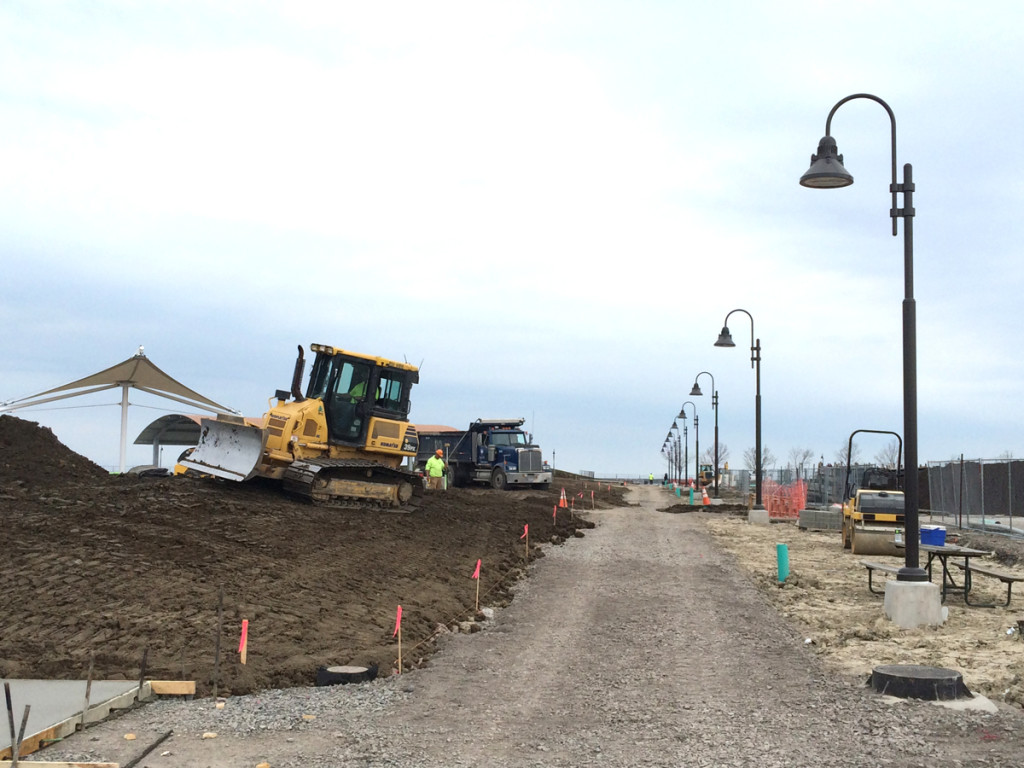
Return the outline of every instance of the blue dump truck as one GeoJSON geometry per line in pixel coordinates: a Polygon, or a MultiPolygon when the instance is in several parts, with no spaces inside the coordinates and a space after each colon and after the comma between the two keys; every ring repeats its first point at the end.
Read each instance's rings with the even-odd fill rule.
{"type": "Polygon", "coordinates": [[[548,489],[552,481],[552,473],[544,465],[539,446],[532,444],[532,437],[521,429],[526,419],[478,419],[465,430],[423,428],[418,430],[419,446],[415,464],[416,471],[423,471],[427,460],[439,449],[443,451],[448,470],[448,485],[457,487],[475,484],[486,484],[495,489],[502,490],[514,487],[525,488],[548,489]]]}

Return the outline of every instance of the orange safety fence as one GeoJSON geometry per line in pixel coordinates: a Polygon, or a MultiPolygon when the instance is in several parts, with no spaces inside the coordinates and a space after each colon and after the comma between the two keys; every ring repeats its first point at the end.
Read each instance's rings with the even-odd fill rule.
{"type": "Polygon", "coordinates": [[[775,482],[769,479],[764,479],[762,489],[762,502],[769,513],[769,518],[780,519],[797,519],[801,510],[805,508],[807,496],[807,482],[800,480],[784,485],[775,482]]]}

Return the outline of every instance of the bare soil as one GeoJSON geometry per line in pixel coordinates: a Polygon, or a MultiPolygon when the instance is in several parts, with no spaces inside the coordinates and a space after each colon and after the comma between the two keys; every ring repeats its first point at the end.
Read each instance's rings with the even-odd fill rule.
{"type": "MultiPolygon", "coordinates": [[[[795,524],[750,525],[743,506],[692,507],[655,488],[632,489],[561,477],[552,491],[457,490],[430,494],[415,515],[348,512],[293,501],[271,486],[169,478],[111,477],[33,423],[0,415],[0,521],[5,559],[0,578],[4,610],[0,646],[0,677],[83,678],[93,656],[96,678],[137,679],[144,651],[148,679],[195,679],[201,696],[212,692],[216,645],[221,644],[217,691],[223,695],[297,686],[328,695],[309,700],[288,728],[254,725],[266,708],[259,697],[238,697],[223,711],[197,700],[169,710],[145,707],[71,738],[56,759],[126,759],[139,751],[122,737],[129,727],[147,744],[172,728],[174,735],[146,760],[148,765],[411,765],[680,765],[999,766],[1017,764],[1024,699],[1024,644],[1015,628],[1024,614],[1020,593],[1009,608],[969,608],[953,596],[943,626],[902,631],[885,620],[881,597],[868,593],[866,570],[840,545],[838,532],[801,531],[795,524]],[[961,671],[969,688],[998,704],[998,715],[891,706],[868,694],[863,683],[875,666],[898,663],[947,667],[961,671]],[[378,664],[386,678],[370,686],[345,686],[392,702],[361,709],[355,692],[310,688],[318,665],[378,664]],[[480,605],[508,607],[494,629],[472,637],[438,632],[476,615],[473,570],[482,559],[480,605]],[[393,632],[398,604],[403,606],[404,668],[432,667],[397,679],[393,632]],[[208,743],[204,725],[238,709],[255,713],[208,743]],[[776,572],[778,543],[787,545],[791,575],[780,585],[776,572]],[[249,619],[248,664],[241,665],[237,648],[241,621],[249,619]],[[562,487],[577,514],[554,513],[562,487]],[[535,575],[551,594],[530,595],[535,575]]],[[[994,551],[1005,568],[1024,573],[1024,546],[1008,537],[951,532],[964,543],[994,551]]],[[[975,582],[998,598],[1004,586],[975,582]]]]}
{"type": "MultiPolygon", "coordinates": [[[[884,616],[883,596],[869,593],[866,569],[858,563],[862,558],[842,549],[839,531],[802,531],[794,524],[751,525],[741,518],[712,517],[707,524],[723,548],[733,553],[782,614],[798,627],[808,645],[841,675],[867,677],[875,666],[891,664],[915,664],[959,670],[971,691],[1015,707],[1024,707],[1024,638],[1018,630],[1018,621],[1024,621],[1024,584],[1017,584],[1009,607],[986,608],[966,606],[958,594],[947,598],[948,617],[943,626],[901,630],[884,616]],[[791,574],[783,584],[779,584],[777,544],[786,544],[791,574]]],[[[1001,535],[951,531],[947,536],[968,546],[993,552],[991,567],[1024,576],[1024,541],[1001,535]]],[[[976,575],[972,588],[972,602],[1004,602],[1007,586],[994,579],[976,575]]],[[[905,563],[901,558],[873,556],[868,559],[900,566],[905,563]]],[[[874,575],[874,588],[883,589],[883,574],[874,575]]],[[[941,578],[936,561],[935,584],[941,578]]]]}
{"type": "Polygon", "coordinates": [[[541,543],[560,544],[594,526],[573,513],[576,509],[619,505],[625,488],[572,478],[560,479],[552,490],[498,492],[481,488],[429,493],[416,514],[380,513],[323,508],[287,497],[275,485],[166,477],[112,476],[59,442],[49,429],[7,415],[0,417],[0,527],[4,565],[0,572],[4,608],[0,647],[0,677],[84,679],[92,657],[96,679],[138,679],[145,653],[147,678],[197,680],[197,693],[241,694],[262,689],[313,684],[318,666],[378,665],[383,675],[397,666],[394,633],[397,607],[402,605],[403,665],[411,668],[429,659],[438,627],[473,618],[476,608],[475,565],[481,559],[480,604],[500,607],[510,599],[510,587],[523,576],[528,540],[531,558],[542,557],[541,543]],[[247,664],[238,663],[241,620],[248,619],[247,664]],[[564,487],[569,507],[554,513],[564,487]],[[220,664],[214,679],[219,634],[220,664]]]}

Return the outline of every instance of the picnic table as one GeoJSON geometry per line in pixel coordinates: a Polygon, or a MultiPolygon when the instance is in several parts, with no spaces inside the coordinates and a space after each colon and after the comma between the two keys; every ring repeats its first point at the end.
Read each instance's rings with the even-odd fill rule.
{"type": "MultiPolygon", "coordinates": [[[[992,552],[951,544],[936,545],[930,544],[919,544],[920,551],[928,553],[926,568],[929,581],[932,581],[934,560],[939,560],[942,570],[941,598],[944,603],[949,593],[963,594],[965,605],[976,607],[986,607],[1009,606],[1011,600],[1013,583],[1024,582],[1024,577],[992,568],[987,565],[972,564],[971,559],[993,554],[992,552]],[[1001,603],[979,602],[971,599],[973,577],[977,574],[997,579],[1005,584],[1007,588],[1005,600],[1001,603]],[[949,566],[954,567],[964,572],[962,583],[958,583],[953,576],[949,566]]],[[[884,594],[883,590],[873,588],[872,573],[876,571],[897,577],[902,567],[893,564],[862,560],[860,564],[868,569],[868,589],[875,594],[884,594]]],[[[896,542],[897,548],[904,548],[904,543],[896,542]]]]}
{"type": "Polygon", "coordinates": [[[949,557],[962,558],[965,569],[970,570],[970,558],[991,555],[991,551],[974,549],[955,544],[932,545],[920,544],[920,551],[928,553],[926,569],[931,581],[933,563],[937,558],[940,562],[942,569],[942,601],[944,602],[948,593],[961,593],[967,603],[971,582],[968,574],[961,583],[957,583],[949,569],[949,557]]]}
{"type": "MultiPolygon", "coordinates": [[[[962,593],[967,604],[971,583],[969,575],[970,558],[991,555],[991,551],[974,549],[954,544],[935,545],[931,544],[919,544],[919,550],[928,554],[926,568],[930,582],[932,581],[933,569],[933,564],[936,559],[940,561],[942,572],[941,598],[944,603],[948,593],[962,593]],[[949,568],[949,557],[962,558],[963,563],[962,567],[967,574],[960,584],[955,580],[949,568]]],[[[905,544],[901,542],[895,545],[899,548],[903,548],[905,544]]]]}

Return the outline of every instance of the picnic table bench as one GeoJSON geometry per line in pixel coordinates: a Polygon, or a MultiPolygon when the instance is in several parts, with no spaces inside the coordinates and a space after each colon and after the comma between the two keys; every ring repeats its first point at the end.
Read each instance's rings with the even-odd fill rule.
{"type": "Polygon", "coordinates": [[[902,567],[899,566],[871,561],[861,560],[860,564],[866,567],[868,572],[868,583],[869,591],[875,594],[884,594],[884,590],[876,590],[873,588],[872,577],[873,572],[877,570],[890,575],[897,575],[902,567]]]}
{"type": "Polygon", "coordinates": [[[954,561],[950,563],[964,572],[964,598],[966,604],[976,607],[986,607],[1009,606],[1012,594],[1012,587],[1014,583],[1024,581],[1024,577],[1004,572],[985,566],[981,566],[971,562],[954,561]],[[1006,600],[1002,604],[996,603],[972,603],[969,597],[972,587],[972,580],[973,574],[980,574],[1000,580],[1007,586],[1006,600]]]}

